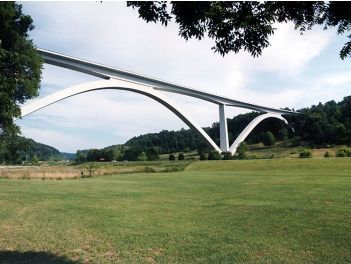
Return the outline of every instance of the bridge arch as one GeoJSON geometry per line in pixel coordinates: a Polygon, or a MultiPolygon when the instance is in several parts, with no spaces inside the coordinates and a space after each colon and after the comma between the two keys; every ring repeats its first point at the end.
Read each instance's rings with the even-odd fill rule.
{"type": "Polygon", "coordinates": [[[201,137],[212,147],[217,151],[221,152],[220,148],[216,144],[202,128],[202,127],[195,122],[169,99],[152,87],[147,85],[118,79],[111,78],[109,79],[89,82],[69,87],[52,94],[29,103],[21,107],[21,116],[23,117],[47,106],[70,97],[80,94],[93,91],[109,89],[130,91],[141,94],[153,99],[166,107],[176,115],[191,128],[195,130],[198,134],[201,137]]]}
{"type": "Polygon", "coordinates": [[[243,142],[246,138],[257,125],[264,120],[268,118],[276,118],[281,120],[287,124],[288,124],[288,121],[283,117],[279,114],[273,113],[267,113],[260,115],[253,119],[245,128],[239,135],[235,140],[231,146],[230,145],[229,151],[233,154],[236,152],[237,148],[241,142],[243,142]]]}

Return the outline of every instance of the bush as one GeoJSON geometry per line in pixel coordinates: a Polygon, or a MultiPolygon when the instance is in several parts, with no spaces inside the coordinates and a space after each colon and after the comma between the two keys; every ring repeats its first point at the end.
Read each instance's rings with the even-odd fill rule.
{"type": "Polygon", "coordinates": [[[327,150],[324,154],[324,157],[327,158],[332,157],[332,156],[327,150]]]}
{"type": "Polygon", "coordinates": [[[183,153],[179,153],[178,158],[178,160],[184,160],[185,158],[185,157],[183,153]]]}
{"type": "Polygon", "coordinates": [[[302,158],[311,158],[312,156],[312,155],[311,151],[307,150],[303,150],[299,153],[299,157],[302,158]]]}
{"type": "Polygon", "coordinates": [[[169,161],[174,161],[175,160],[175,156],[172,152],[169,156],[169,161]]]}
{"type": "Polygon", "coordinates": [[[335,156],[338,157],[349,157],[351,156],[351,152],[347,149],[343,148],[344,149],[338,149],[335,156]]]}
{"type": "Polygon", "coordinates": [[[275,144],[275,138],[273,134],[271,133],[273,132],[268,131],[264,133],[262,139],[262,143],[266,146],[271,146],[275,144]]]}
{"type": "Polygon", "coordinates": [[[233,157],[232,153],[230,152],[222,152],[222,159],[225,160],[231,160],[233,157]]]}
{"type": "Polygon", "coordinates": [[[208,160],[219,160],[223,157],[221,155],[218,151],[214,150],[211,150],[213,151],[210,151],[208,156],[208,160]]]}

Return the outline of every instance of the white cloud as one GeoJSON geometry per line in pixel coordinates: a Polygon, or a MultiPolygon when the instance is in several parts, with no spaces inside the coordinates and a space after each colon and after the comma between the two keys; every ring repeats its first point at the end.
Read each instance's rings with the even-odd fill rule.
{"type": "Polygon", "coordinates": [[[295,77],[304,70],[310,60],[319,55],[330,42],[332,37],[335,32],[322,30],[317,28],[311,31],[306,31],[303,36],[297,31],[291,23],[287,24],[280,24],[276,25],[277,31],[270,40],[271,46],[263,51],[263,56],[257,60],[258,62],[257,66],[265,71],[274,71],[288,77],[295,77]]]}

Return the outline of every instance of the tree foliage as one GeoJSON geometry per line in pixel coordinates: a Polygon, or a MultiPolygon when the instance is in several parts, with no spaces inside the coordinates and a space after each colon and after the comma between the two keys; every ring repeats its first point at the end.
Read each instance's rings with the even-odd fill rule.
{"type": "Polygon", "coordinates": [[[7,133],[15,134],[19,132],[18,127],[13,123],[13,118],[17,118],[21,116],[19,104],[38,95],[42,65],[42,61],[35,48],[32,42],[28,37],[28,32],[34,28],[32,20],[30,16],[22,14],[21,5],[14,2],[0,2],[0,129],[3,135],[7,133]]]}
{"type": "Polygon", "coordinates": [[[218,160],[222,159],[222,158],[221,154],[217,151],[215,150],[211,150],[208,155],[208,160],[218,160]]]}
{"type": "Polygon", "coordinates": [[[178,158],[178,160],[184,160],[185,158],[185,157],[183,153],[179,153],[178,158]]]}
{"type": "Polygon", "coordinates": [[[176,159],[174,154],[172,152],[169,156],[169,161],[174,161],[176,159]]]}
{"type": "Polygon", "coordinates": [[[60,160],[72,158],[66,153],[62,153],[55,148],[47,145],[36,142],[34,140],[19,136],[6,134],[1,138],[4,139],[0,141],[0,163],[13,164],[20,164],[24,162],[29,162],[34,155],[41,161],[54,160],[60,160]]]}
{"type": "MultiPolygon", "coordinates": [[[[169,2],[163,1],[128,1],[126,6],[130,6],[138,11],[140,17],[148,22],[159,22],[166,26],[173,19],[179,26],[179,35],[187,40],[191,38],[201,39],[207,36],[215,41],[215,45],[211,48],[223,56],[232,51],[236,53],[243,49],[255,57],[261,55],[263,49],[270,45],[269,38],[275,32],[274,23],[292,22],[297,30],[302,33],[317,25],[323,25],[325,30],[330,27],[337,27],[337,34],[351,33],[351,4],[348,2],[318,2],[314,1],[304,2],[268,1],[261,2],[255,1],[231,2],[233,1],[214,1],[210,2],[200,1],[179,2],[173,1],[169,2]]],[[[348,35],[350,41],[346,42],[340,53],[340,57],[343,59],[351,55],[351,35],[348,35]]]]}
{"type": "Polygon", "coordinates": [[[271,131],[266,131],[263,135],[262,139],[262,143],[266,146],[271,146],[275,144],[275,138],[271,131]]]}
{"type": "Polygon", "coordinates": [[[246,152],[248,151],[248,147],[246,143],[246,141],[245,143],[244,141],[240,143],[237,149],[238,157],[240,159],[244,159],[246,156],[246,152]]]}

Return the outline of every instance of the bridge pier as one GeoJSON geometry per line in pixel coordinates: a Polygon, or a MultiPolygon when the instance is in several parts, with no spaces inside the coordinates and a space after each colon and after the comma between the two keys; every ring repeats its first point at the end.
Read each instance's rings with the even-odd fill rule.
{"type": "Polygon", "coordinates": [[[220,133],[220,148],[222,152],[226,152],[229,151],[229,140],[228,135],[227,120],[225,112],[225,106],[224,104],[220,104],[219,107],[219,115],[220,133]]]}

